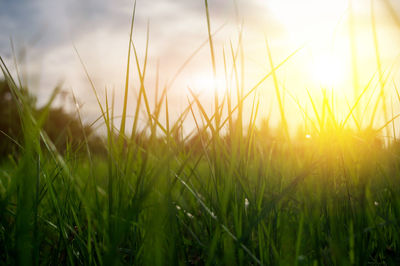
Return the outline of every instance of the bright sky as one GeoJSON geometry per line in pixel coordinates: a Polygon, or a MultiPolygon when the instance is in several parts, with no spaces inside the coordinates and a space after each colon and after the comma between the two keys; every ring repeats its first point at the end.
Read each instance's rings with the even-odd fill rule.
{"type": "MultiPolygon", "coordinates": [[[[289,95],[297,97],[304,106],[310,108],[306,88],[316,97],[321,96],[321,87],[334,92],[347,109],[346,99],[351,102],[353,95],[352,69],[349,36],[349,0],[237,0],[237,13],[234,0],[209,0],[212,31],[225,25],[215,36],[218,74],[217,83],[224,88],[223,49],[230,55],[230,41],[236,46],[238,38],[238,30],[242,22],[245,60],[245,87],[249,88],[270,70],[266,49],[265,38],[270,42],[274,63],[278,63],[296,49],[305,45],[301,51],[278,71],[279,82],[285,99],[289,120],[298,121],[299,111],[289,95]]],[[[27,56],[20,64],[22,71],[27,73],[28,84],[38,96],[39,102],[44,102],[58,82],[63,82],[65,90],[73,90],[84,105],[83,109],[88,121],[100,113],[73,47],[77,48],[89,71],[99,92],[115,89],[117,101],[121,101],[124,82],[129,35],[130,19],[133,5],[132,1],[124,0],[109,1],[105,0],[65,0],[61,1],[43,0],[39,1],[19,0],[14,1],[0,0],[0,55],[5,58],[8,65],[13,66],[10,44],[11,36],[18,51],[25,51],[27,56]]],[[[134,33],[134,41],[141,59],[144,54],[147,22],[150,28],[149,63],[146,83],[150,96],[154,94],[155,78],[159,64],[160,86],[166,85],[182,64],[207,38],[207,30],[204,1],[170,0],[138,0],[134,33]]],[[[213,79],[209,49],[206,44],[185,68],[170,90],[169,99],[174,112],[178,114],[185,106],[188,87],[201,94],[202,100],[211,104],[213,79]]],[[[397,62],[392,72],[394,81],[398,80],[398,62],[397,57],[400,53],[400,24],[393,14],[400,16],[400,2],[392,0],[374,0],[377,35],[383,71],[397,62]],[[393,7],[392,13],[387,6],[387,2],[393,7]]],[[[351,8],[354,15],[354,26],[359,83],[361,88],[377,70],[371,23],[371,0],[352,0],[351,8]]],[[[264,83],[259,92],[262,103],[261,116],[266,116],[271,109],[273,120],[279,119],[272,80],[264,83]]],[[[134,94],[132,89],[130,95],[130,114],[134,109],[134,94]]],[[[132,71],[133,86],[137,88],[138,84],[137,74],[132,71]]],[[[121,104],[117,104],[117,114],[121,109],[121,104]]],[[[17,51],[17,57],[22,60],[23,56],[17,51]]],[[[392,92],[392,86],[386,89],[392,92]]]]}

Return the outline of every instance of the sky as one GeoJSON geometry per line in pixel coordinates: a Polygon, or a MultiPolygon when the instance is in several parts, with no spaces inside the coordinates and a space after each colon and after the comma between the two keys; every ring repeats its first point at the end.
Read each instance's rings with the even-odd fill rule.
{"type": "MultiPolygon", "coordinates": [[[[116,114],[121,112],[133,1],[123,0],[57,0],[0,0],[0,54],[15,74],[10,38],[12,39],[20,71],[27,85],[37,97],[39,104],[44,104],[55,86],[61,83],[64,90],[74,93],[82,104],[81,109],[87,122],[94,120],[100,113],[94,96],[74,48],[78,51],[102,99],[105,91],[115,92],[116,114]]],[[[238,32],[243,32],[245,90],[250,88],[271,70],[266,52],[266,39],[270,45],[274,63],[278,64],[299,47],[304,47],[277,72],[288,114],[294,121],[298,121],[299,112],[291,98],[297,98],[307,108],[310,104],[307,100],[307,90],[319,97],[323,88],[334,90],[339,102],[351,101],[354,95],[349,35],[349,0],[209,0],[212,32],[222,28],[214,35],[217,69],[217,83],[221,88],[220,94],[224,93],[223,53],[230,54],[230,45],[236,46],[238,42],[238,32]]],[[[149,34],[148,68],[146,78],[146,85],[150,98],[154,97],[157,73],[160,87],[170,84],[172,78],[185,60],[207,40],[207,25],[204,2],[200,0],[137,0],[133,38],[140,62],[144,61],[147,27],[149,34]]],[[[201,99],[212,108],[213,80],[210,52],[208,44],[202,47],[180,74],[169,90],[169,98],[173,115],[177,116],[186,107],[189,88],[200,95],[201,99]]],[[[391,0],[373,0],[379,49],[384,70],[393,65],[393,82],[399,78],[397,72],[400,50],[400,2],[391,0]],[[393,9],[388,9],[388,2],[393,9]]],[[[355,48],[360,87],[364,86],[377,70],[371,23],[371,0],[352,0],[351,8],[354,15],[355,48]]],[[[261,102],[260,117],[271,116],[276,123],[279,119],[272,80],[264,82],[257,93],[261,102]]],[[[134,112],[136,91],[139,85],[137,72],[134,64],[131,68],[131,84],[129,94],[129,114],[134,112]]],[[[55,103],[73,109],[72,102],[60,100],[55,103]]]]}

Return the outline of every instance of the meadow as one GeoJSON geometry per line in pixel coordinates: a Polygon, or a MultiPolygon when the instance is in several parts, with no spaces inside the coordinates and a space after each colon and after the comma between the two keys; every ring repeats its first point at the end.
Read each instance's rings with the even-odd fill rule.
{"type": "MultiPolygon", "coordinates": [[[[29,96],[2,59],[0,66],[15,103],[22,127],[22,136],[19,141],[8,135],[16,150],[1,160],[0,183],[0,263],[6,265],[120,265],[400,265],[400,143],[396,136],[395,121],[398,116],[389,112],[388,100],[400,103],[400,97],[389,99],[383,88],[397,92],[396,86],[388,85],[389,75],[380,69],[349,104],[348,112],[342,118],[337,117],[329,94],[324,94],[321,100],[308,95],[312,109],[307,111],[295,100],[311,131],[298,130],[294,135],[290,131],[276,72],[296,54],[298,49],[282,61],[274,65],[268,45],[270,71],[250,88],[241,87],[240,41],[224,53],[226,76],[233,75],[233,84],[222,96],[215,91],[212,113],[194,91],[189,94],[186,107],[177,119],[171,120],[168,87],[157,88],[155,99],[150,99],[145,83],[147,50],[141,63],[132,39],[134,20],[133,14],[129,43],[122,115],[115,113],[115,97],[108,91],[104,102],[101,98],[82,59],[81,63],[99,107],[99,122],[106,132],[99,144],[104,146],[104,152],[94,152],[89,144],[93,132],[87,133],[78,107],[76,113],[82,129],[83,141],[69,144],[60,152],[43,127],[59,89],[54,91],[47,104],[38,112],[34,111],[29,96]],[[267,118],[258,124],[260,104],[256,91],[267,78],[273,80],[281,120],[277,127],[271,126],[267,118]],[[138,72],[137,97],[132,117],[128,116],[129,74],[133,67],[138,72]],[[197,127],[189,134],[183,134],[186,119],[192,119],[197,127]],[[384,120],[376,127],[378,116],[384,120]],[[244,105],[251,106],[249,113],[244,105]]],[[[207,1],[205,1],[210,55],[214,74],[216,70],[215,58],[219,56],[214,47],[207,1]]]]}

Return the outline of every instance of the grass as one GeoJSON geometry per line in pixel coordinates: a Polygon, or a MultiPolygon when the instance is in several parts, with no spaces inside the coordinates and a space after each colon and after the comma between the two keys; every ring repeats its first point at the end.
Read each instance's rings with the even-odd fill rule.
{"type": "MultiPolygon", "coordinates": [[[[54,96],[38,118],[31,112],[26,95],[21,93],[21,86],[15,82],[2,59],[0,67],[18,105],[25,136],[19,152],[3,163],[0,178],[0,261],[4,264],[68,264],[107,265],[124,264],[147,265],[223,264],[230,265],[363,265],[372,264],[395,265],[400,263],[400,144],[396,138],[389,141],[382,140],[381,131],[392,124],[395,116],[378,128],[372,128],[377,110],[367,120],[367,105],[362,105],[363,99],[375,91],[373,80],[357,95],[343,121],[334,116],[334,107],[326,92],[320,104],[310,95],[311,113],[307,112],[296,98],[292,96],[310,127],[310,132],[299,132],[299,136],[290,139],[276,71],[299,51],[294,52],[277,65],[267,44],[271,71],[250,89],[244,90],[240,72],[244,73],[240,58],[241,42],[223,53],[227,79],[234,78],[222,100],[215,94],[214,109],[210,115],[196,93],[191,93],[187,106],[175,122],[169,119],[168,86],[157,93],[152,108],[145,83],[147,60],[140,62],[132,39],[135,12],[133,10],[122,121],[118,128],[114,118],[114,95],[106,91],[107,98],[102,102],[83,62],[83,66],[99,106],[101,119],[106,129],[105,141],[107,156],[92,153],[86,141],[79,147],[72,147],[60,155],[41,127],[54,96]],[[256,90],[269,77],[273,77],[282,124],[273,135],[267,121],[262,128],[256,126],[260,105],[256,90]],[[140,83],[131,132],[126,131],[127,105],[131,51],[135,60],[140,83]],[[187,136],[182,134],[184,121],[192,118],[197,128],[187,136]],[[250,103],[251,113],[245,113],[243,106],[250,103]],[[243,122],[245,117],[250,121],[247,126],[243,122]]],[[[383,90],[388,80],[379,66],[380,97],[372,99],[370,105],[378,106],[379,102],[386,108],[383,90]]],[[[215,74],[215,56],[211,22],[205,0],[211,60],[215,74]]]]}

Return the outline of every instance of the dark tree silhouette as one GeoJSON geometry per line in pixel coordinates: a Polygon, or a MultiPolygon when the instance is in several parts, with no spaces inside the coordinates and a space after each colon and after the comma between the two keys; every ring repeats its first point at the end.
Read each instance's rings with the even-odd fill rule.
{"type": "MultiPolygon", "coordinates": [[[[67,112],[62,107],[51,108],[43,125],[44,130],[60,152],[64,152],[69,147],[75,150],[81,149],[85,143],[85,135],[86,135],[91,151],[96,153],[100,153],[104,152],[104,148],[101,138],[93,132],[92,128],[86,125],[82,126],[77,116],[67,112]]],[[[22,128],[17,106],[9,87],[6,81],[0,79],[0,157],[2,157],[18,152],[19,148],[17,143],[21,143],[23,136],[22,128]]],[[[29,104],[35,115],[39,116],[45,109],[36,107],[36,99],[28,94],[26,89],[21,92],[27,95],[29,104]]]]}

